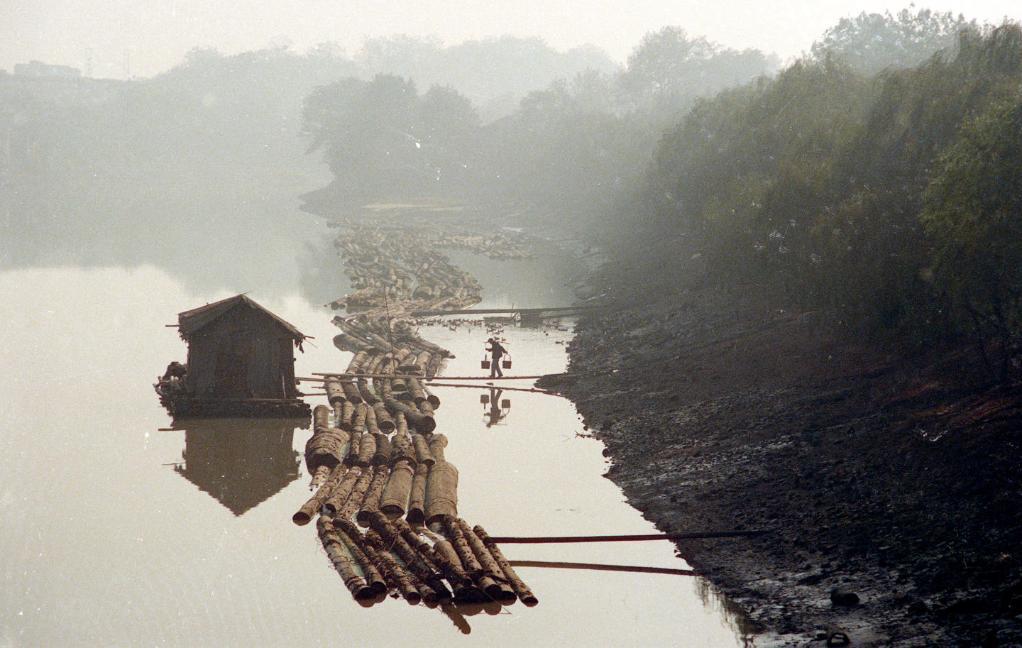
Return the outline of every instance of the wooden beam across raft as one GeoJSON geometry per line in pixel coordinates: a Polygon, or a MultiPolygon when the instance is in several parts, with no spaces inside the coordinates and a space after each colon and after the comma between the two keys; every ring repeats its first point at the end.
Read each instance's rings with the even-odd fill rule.
{"type": "MultiPolygon", "coordinates": [[[[476,375],[472,376],[439,376],[432,378],[426,378],[415,375],[408,374],[431,386],[437,381],[459,380],[470,381],[498,381],[521,380],[537,380],[548,377],[561,377],[579,375],[567,373],[555,373],[551,374],[531,375],[509,375],[493,377],[476,375]]],[[[396,374],[384,373],[371,373],[317,372],[311,372],[313,376],[297,376],[296,380],[306,382],[325,382],[329,379],[373,378],[380,379],[394,379],[396,374]]]]}

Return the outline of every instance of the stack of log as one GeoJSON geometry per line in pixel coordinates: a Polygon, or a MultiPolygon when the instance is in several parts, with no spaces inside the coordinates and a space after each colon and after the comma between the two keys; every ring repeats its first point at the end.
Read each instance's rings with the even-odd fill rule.
{"type": "Polygon", "coordinates": [[[412,311],[423,309],[464,308],[480,301],[480,284],[435,250],[441,246],[460,247],[492,255],[517,253],[506,235],[473,237],[444,235],[434,231],[355,226],[334,242],[343,258],[354,292],[331,304],[355,314],[333,319],[342,332],[333,339],[339,349],[354,354],[344,374],[320,374],[329,404],[314,408],[314,431],[304,453],[314,495],[292,516],[295,524],[307,525],[317,516],[318,535],[329,559],[356,601],[370,606],[392,594],[414,605],[421,603],[431,607],[464,603],[509,605],[520,599],[527,607],[539,603],[482,527],[471,527],[458,516],[458,469],[446,459],[447,436],[436,432],[435,412],[441,403],[425,384],[437,375],[450,352],[421,338],[408,317],[412,311]]]}
{"type": "Polygon", "coordinates": [[[314,433],[307,444],[305,457],[314,494],[293,516],[294,523],[305,526],[317,515],[317,531],[328,558],[354,599],[365,606],[379,603],[392,593],[413,605],[476,604],[495,602],[506,606],[520,600],[529,607],[539,603],[482,527],[471,527],[457,515],[458,471],[445,457],[446,436],[410,427],[403,412],[396,412],[390,432],[385,432],[373,406],[341,399],[341,390],[333,390],[332,408],[321,404],[314,409],[314,433]]]}
{"type": "MultiPolygon", "coordinates": [[[[373,320],[385,315],[390,319],[405,316],[409,311],[425,309],[465,308],[479,302],[481,287],[474,277],[451,264],[448,258],[437,249],[453,238],[446,239],[438,233],[423,229],[358,226],[350,229],[334,241],[343,261],[354,292],[331,303],[332,308],[370,314],[373,320]]],[[[499,250],[505,241],[499,237],[480,237],[476,244],[482,250],[499,250]]],[[[468,246],[470,241],[460,241],[462,247],[468,246]]]]}
{"type": "Polygon", "coordinates": [[[433,244],[441,247],[462,249],[481,254],[493,259],[505,260],[524,259],[532,257],[531,253],[520,236],[508,231],[484,234],[464,234],[438,233],[433,244]]]}

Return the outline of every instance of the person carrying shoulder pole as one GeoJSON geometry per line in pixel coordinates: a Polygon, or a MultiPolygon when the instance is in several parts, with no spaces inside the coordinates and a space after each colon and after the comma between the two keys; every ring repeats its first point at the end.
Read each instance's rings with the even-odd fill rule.
{"type": "Polygon", "coordinates": [[[506,349],[494,338],[492,337],[487,340],[488,350],[491,354],[490,377],[502,377],[501,362],[502,357],[507,354],[506,349]]]}

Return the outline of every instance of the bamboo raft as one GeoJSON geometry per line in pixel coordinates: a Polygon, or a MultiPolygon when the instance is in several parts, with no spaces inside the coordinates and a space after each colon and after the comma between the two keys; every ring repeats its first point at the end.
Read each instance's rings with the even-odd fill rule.
{"type": "MultiPolygon", "coordinates": [[[[333,344],[353,356],[344,374],[318,376],[329,404],[313,409],[313,434],[306,444],[305,457],[313,494],[291,517],[296,525],[309,525],[315,518],[318,537],[330,562],[355,601],[364,606],[376,605],[391,595],[412,604],[439,607],[449,614],[452,605],[538,605],[538,600],[483,527],[470,525],[458,515],[458,469],[444,456],[448,438],[438,432],[435,414],[441,403],[426,383],[439,375],[450,352],[419,337],[409,319],[415,310],[465,308],[480,301],[480,284],[421,240],[422,232],[361,227],[335,241],[355,291],[329,305],[356,314],[332,320],[341,330],[333,344]]],[[[461,245],[486,247],[494,244],[485,237],[465,237],[461,245]]]]}

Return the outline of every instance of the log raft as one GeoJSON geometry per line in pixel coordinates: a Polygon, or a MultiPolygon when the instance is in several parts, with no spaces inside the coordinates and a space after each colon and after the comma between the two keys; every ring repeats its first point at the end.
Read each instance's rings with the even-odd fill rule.
{"type": "Polygon", "coordinates": [[[329,406],[318,406],[313,413],[313,434],[306,445],[305,458],[313,494],[292,518],[297,525],[307,524],[318,515],[317,532],[328,558],[352,597],[363,606],[379,603],[391,593],[412,605],[441,606],[450,613],[459,604],[508,605],[519,599],[531,606],[537,601],[481,527],[472,527],[458,517],[458,470],[446,457],[447,436],[435,433],[440,402],[427,383],[440,375],[449,351],[420,337],[410,314],[416,311],[466,309],[480,301],[480,286],[473,277],[453,266],[436,248],[444,242],[464,246],[483,245],[487,237],[446,239],[429,230],[410,240],[404,231],[359,227],[353,236],[337,238],[336,245],[344,260],[353,291],[330,306],[345,309],[352,315],[332,319],[340,331],[333,344],[352,355],[344,374],[322,374],[311,380],[321,384],[329,406]]]}

